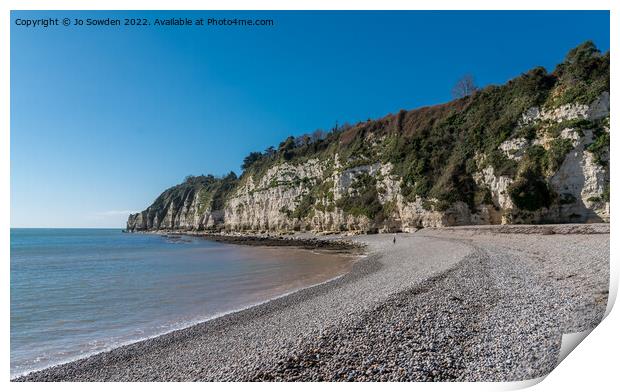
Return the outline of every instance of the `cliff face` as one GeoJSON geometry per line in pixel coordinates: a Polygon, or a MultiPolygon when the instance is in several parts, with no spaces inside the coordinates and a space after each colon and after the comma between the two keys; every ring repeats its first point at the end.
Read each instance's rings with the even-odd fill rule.
{"type": "Polygon", "coordinates": [[[502,86],[491,86],[470,96],[442,105],[401,112],[381,119],[337,128],[326,134],[320,132],[286,140],[277,148],[269,148],[263,153],[251,153],[244,162],[244,172],[239,179],[233,174],[223,178],[209,176],[191,177],[181,184],[167,190],[145,211],[130,216],[126,225],[129,231],[168,229],[187,230],[273,231],[408,231],[419,227],[475,224],[605,222],[609,219],[609,54],[602,55],[589,43],[570,51],[564,62],[551,74],[538,67],[502,86]]]}
{"type": "Polygon", "coordinates": [[[224,222],[224,215],[223,206],[227,196],[237,183],[237,176],[233,173],[221,179],[210,176],[189,177],[182,183],[163,192],[152,205],[142,212],[130,215],[127,224],[127,230],[132,231],[165,230],[203,230],[217,227],[224,222]]]}

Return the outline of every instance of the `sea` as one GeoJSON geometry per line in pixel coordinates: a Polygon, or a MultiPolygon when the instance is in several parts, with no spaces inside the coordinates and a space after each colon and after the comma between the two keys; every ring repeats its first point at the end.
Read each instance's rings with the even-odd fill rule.
{"type": "Polygon", "coordinates": [[[190,236],[165,236],[153,234],[124,233],[119,229],[11,229],[10,283],[10,371],[12,377],[73,360],[185,327],[276,298],[285,294],[332,279],[347,272],[353,263],[351,256],[281,247],[259,247],[225,244],[190,236]]]}

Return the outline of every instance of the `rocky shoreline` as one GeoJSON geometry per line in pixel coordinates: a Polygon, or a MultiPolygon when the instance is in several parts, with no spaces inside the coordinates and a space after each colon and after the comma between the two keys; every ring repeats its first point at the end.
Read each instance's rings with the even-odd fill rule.
{"type": "MultiPolygon", "coordinates": [[[[317,235],[305,233],[299,234],[278,234],[274,233],[260,234],[246,234],[234,232],[230,233],[202,231],[157,230],[153,231],[142,231],[134,233],[160,235],[173,241],[183,242],[183,236],[195,237],[207,240],[212,241],[236,245],[280,247],[291,247],[308,250],[319,250],[358,254],[363,252],[366,246],[362,243],[351,240],[349,235],[343,235],[339,234],[331,235],[317,235]]],[[[122,231],[129,234],[135,234],[132,232],[122,231]]]]}
{"type": "MultiPolygon", "coordinates": [[[[423,230],[415,234],[396,234],[396,244],[392,243],[393,234],[358,236],[350,241],[366,247],[368,256],[353,266],[351,272],[339,278],[254,307],[187,328],[90,357],[23,376],[14,381],[417,381],[511,381],[531,379],[547,374],[557,365],[562,333],[575,332],[595,327],[603,316],[607,299],[609,276],[609,233],[538,235],[512,233],[486,232],[482,230],[423,230]]],[[[553,227],[554,234],[565,231],[566,227],[553,227]]],[[[265,244],[255,238],[247,244],[265,244]]],[[[344,241],[340,237],[322,240],[344,241]]]]}
{"type": "Polygon", "coordinates": [[[213,241],[239,245],[258,246],[282,246],[313,250],[317,249],[335,251],[360,251],[364,248],[363,244],[353,242],[340,239],[324,239],[316,237],[309,237],[305,238],[292,236],[266,236],[211,234],[194,234],[198,237],[213,241]]]}

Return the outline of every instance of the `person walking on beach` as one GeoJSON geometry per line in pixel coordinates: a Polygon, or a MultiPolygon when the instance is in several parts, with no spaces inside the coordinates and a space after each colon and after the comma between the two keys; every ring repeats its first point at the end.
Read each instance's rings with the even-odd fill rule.
{"type": "Polygon", "coordinates": [[[393,240],[393,244],[397,243],[396,242],[396,238],[394,235],[393,240]]]}

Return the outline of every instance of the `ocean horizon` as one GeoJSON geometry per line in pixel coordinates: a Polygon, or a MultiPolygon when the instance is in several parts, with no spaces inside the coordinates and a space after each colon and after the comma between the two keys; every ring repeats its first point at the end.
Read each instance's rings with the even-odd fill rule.
{"type": "Polygon", "coordinates": [[[273,299],[299,289],[323,282],[344,273],[350,268],[351,257],[289,248],[253,247],[220,243],[190,236],[166,236],[150,234],[129,234],[115,228],[11,228],[11,377],[91,355],[182,328],[273,299]]]}

